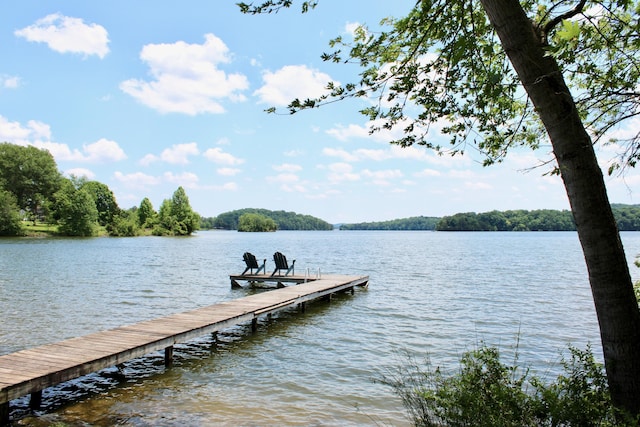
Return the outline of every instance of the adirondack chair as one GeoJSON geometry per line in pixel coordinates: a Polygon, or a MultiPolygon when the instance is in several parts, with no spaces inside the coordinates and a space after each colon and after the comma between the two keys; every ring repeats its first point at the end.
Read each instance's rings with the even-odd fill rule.
{"type": "Polygon", "coordinates": [[[274,261],[276,266],[271,276],[274,276],[278,272],[282,270],[286,270],[285,275],[286,277],[291,271],[293,276],[295,273],[294,268],[295,260],[292,261],[291,266],[289,266],[287,261],[286,256],[279,252],[275,252],[274,255],[274,261]]]}
{"type": "Polygon", "coordinates": [[[257,259],[253,254],[249,252],[244,252],[243,259],[246,265],[246,269],[243,271],[242,276],[248,271],[252,274],[258,274],[262,271],[266,274],[266,259],[264,259],[262,265],[259,265],[257,259]],[[257,272],[253,273],[253,269],[257,269],[257,272]]]}

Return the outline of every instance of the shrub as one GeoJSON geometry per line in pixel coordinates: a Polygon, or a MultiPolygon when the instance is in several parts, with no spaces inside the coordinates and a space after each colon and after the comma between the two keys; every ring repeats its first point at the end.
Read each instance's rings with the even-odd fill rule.
{"type": "Polygon", "coordinates": [[[625,417],[612,407],[603,366],[596,362],[589,346],[584,352],[570,346],[571,359],[562,359],[563,373],[552,383],[546,384],[540,379],[530,374],[529,370],[520,368],[516,358],[513,367],[502,362],[497,348],[482,345],[479,349],[465,353],[461,359],[459,372],[445,375],[439,367],[434,369],[428,361],[425,370],[412,359],[394,372],[383,376],[381,382],[392,387],[403,403],[415,425],[420,427],[433,426],[624,426],[638,425],[629,417],[625,417]]]}

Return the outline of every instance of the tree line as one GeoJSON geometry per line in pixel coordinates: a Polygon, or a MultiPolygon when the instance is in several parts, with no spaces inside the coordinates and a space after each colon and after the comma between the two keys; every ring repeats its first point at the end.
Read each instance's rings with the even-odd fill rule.
{"type": "MultiPolygon", "coordinates": [[[[469,212],[440,217],[415,217],[378,222],[371,222],[348,224],[342,224],[339,230],[425,230],[448,231],[577,231],[571,210],[516,210],[500,211],[496,210],[482,213],[469,212]]],[[[620,231],[640,231],[640,205],[612,204],[613,213],[620,231]]]]}
{"type": "Polygon", "coordinates": [[[93,236],[105,233],[111,236],[134,236],[147,234],[160,235],[189,235],[199,228],[200,216],[192,210],[185,190],[180,186],[169,199],[165,199],[156,213],[149,198],[144,198],[138,206],[125,210],[120,208],[112,191],[103,183],[73,176],[66,178],[58,170],[54,158],[48,151],[29,146],[21,146],[5,142],[0,144],[0,236],[18,236],[26,234],[27,222],[35,225],[39,222],[53,225],[56,234],[68,236],[93,236]]]}
{"type": "Polygon", "coordinates": [[[314,231],[319,230],[333,230],[333,225],[321,219],[308,215],[299,214],[294,212],[278,211],[273,211],[265,209],[247,208],[226,212],[221,214],[216,217],[207,218],[203,218],[200,226],[204,229],[214,229],[250,231],[300,230],[314,231]]]}
{"type": "Polygon", "coordinates": [[[340,230],[420,230],[434,230],[437,224],[441,219],[437,217],[433,217],[417,216],[419,217],[414,217],[377,222],[368,222],[349,224],[340,224],[340,230]]]}
{"type": "MultiPolygon", "coordinates": [[[[576,227],[572,213],[567,210],[534,210],[530,211],[524,210],[511,210],[507,211],[493,211],[482,213],[460,213],[450,216],[443,217],[437,224],[435,229],[439,231],[576,231],[576,227]]],[[[613,204],[612,209],[617,224],[620,231],[640,231],[640,205],[631,205],[613,204]]]]}

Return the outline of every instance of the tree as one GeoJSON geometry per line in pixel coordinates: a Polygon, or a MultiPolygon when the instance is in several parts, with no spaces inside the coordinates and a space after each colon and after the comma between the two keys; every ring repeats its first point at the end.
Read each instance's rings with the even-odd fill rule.
{"type": "Polygon", "coordinates": [[[20,217],[15,196],[10,192],[0,188],[0,236],[16,236],[22,234],[21,218],[20,217]]]}
{"type": "Polygon", "coordinates": [[[81,236],[85,237],[94,235],[96,229],[98,217],[98,212],[94,201],[91,194],[85,189],[77,189],[71,180],[65,179],[61,188],[55,195],[54,210],[59,226],[58,230],[61,234],[71,236],[81,236]]]}
{"type": "Polygon", "coordinates": [[[266,216],[255,213],[245,213],[239,217],[238,226],[238,231],[243,232],[272,232],[277,230],[277,226],[276,222],[272,219],[266,216]]]}
{"type": "Polygon", "coordinates": [[[21,146],[4,142],[0,144],[0,187],[14,194],[19,208],[28,212],[35,223],[44,202],[52,197],[59,187],[61,176],[52,155],[48,151],[38,149],[32,146],[21,146]]]}
{"type": "Polygon", "coordinates": [[[137,211],[138,219],[138,223],[140,227],[144,228],[151,227],[154,225],[157,215],[150,200],[146,196],[142,201],[137,211]]]}
{"type": "Polygon", "coordinates": [[[106,228],[110,236],[119,237],[130,237],[140,235],[140,230],[139,221],[136,207],[127,210],[118,209],[117,213],[114,214],[106,228]]]}
{"type": "Polygon", "coordinates": [[[198,229],[200,219],[200,215],[193,211],[190,205],[188,197],[184,189],[180,186],[173,194],[171,199],[165,199],[160,207],[158,215],[158,223],[152,232],[157,235],[175,235],[179,236],[191,234],[198,229]]]}
{"type": "MultiPolygon", "coordinates": [[[[471,143],[486,156],[485,165],[501,161],[511,148],[521,146],[537,148],[547,139],[551,144],[556,165],[553,171],[562,177],[585,258],[600,330],[607,376],[614,405],[636,414],[640,413],[640,314],[636,304],[627,263],[591,138],[584,125],[591,129],[596,142],[624,120],[640,114],[640,97],[637,90],[640,77],[639,3],[631,0],[609,0],[605,1],[567,0],[420,0],[404,19],[382,21],[390,30],[374,33],[362,26],[356,31],[353,43],[347,43],[340,37],[331,42],[336,51],[322,55],[326,61],[359,63],[363,69],[358,83],[328,84],[329,94],[316,99],[293,100],[289,106],[290,113],[350,97],[374,97],[378,101],[362,111],[372,120],[371,132],[402,126],[404,137],[394,142],[403,146],[418,144],[441,152],[460,153],[471,143]],[[436,121],[444,124],[442,132],[450,138],[450,147],[443,147],[427,139],[429,126],[436,121]],[[575,89],[576,98],[569,89],[569,83],[575,89]]],[[[640,130],[626,142],[628,147],[616,166],[634,166],[640,156],[640,134],[640,130]]],[[[256,6],[240,4],[241,11],[248,13],[272,12],[291,5],[291,0],[270,0],[256,6]]],[[[303,12],[316,5],[317,1],[303,1],[303,12]]]]}
{"type": "Polygon", "coordinates": [[[113,221],[114,216],[118,214],[119,208],[114,195],[107,185],[97,181],[87,181],[82,183],[79,188],[85,190],[92,196],[98,212],[98,221],[100,225],[105,226],[113,221]]]}

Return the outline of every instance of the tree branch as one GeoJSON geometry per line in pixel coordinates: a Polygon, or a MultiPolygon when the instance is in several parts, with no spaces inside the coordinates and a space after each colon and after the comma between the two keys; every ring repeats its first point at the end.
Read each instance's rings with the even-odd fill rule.
{"type": "Polygon", "coordinates": [[[580,0],[580,2],[571,10],[563,14],[557,16],[548,22],[544,27],[542,31],[545,40],[547,36],[552,29],[561,22],[566,19],[572,18],[574,16],[582,12],[586,3],[586,0],[580,0]]]}

